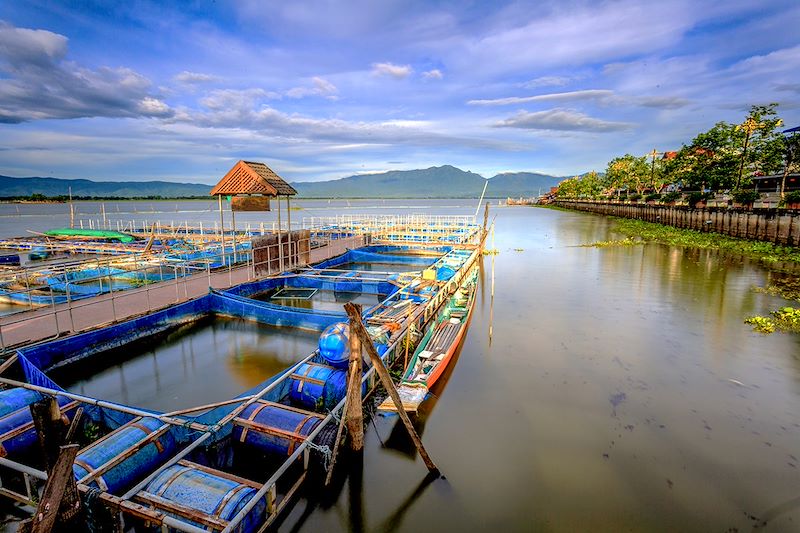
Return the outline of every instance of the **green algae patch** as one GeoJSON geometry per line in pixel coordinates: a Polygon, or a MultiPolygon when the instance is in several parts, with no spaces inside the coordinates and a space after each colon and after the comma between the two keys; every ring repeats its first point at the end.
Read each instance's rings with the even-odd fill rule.
{"type": "Polygon", "coordinates": [[[769,317],[761,316],[755,316],[747,318],[744,322],[753,326],[754,331],[765,334],[769,334],[776,331],[787,332],[800,333],[800,308],[788,307],[783,307],[770,313],[769,317]]]}

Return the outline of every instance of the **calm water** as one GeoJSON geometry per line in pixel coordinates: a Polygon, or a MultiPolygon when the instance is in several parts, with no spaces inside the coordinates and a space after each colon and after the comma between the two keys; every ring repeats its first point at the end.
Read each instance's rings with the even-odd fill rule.
{"type": "Polygon", "coordinates": [[[410,458],[396,417],[379,417],[368,429],[363,469],[351,475],[331,504],[312,506],[301,500],[281,526],[285,531],[452,531],[746,531],[768,519],[768,531],[797,531],[800,518],[800,338],[795,335],[759,336],[741,321],[747,316],[776,308],[784,300],[752,292],[751,286],[764,284],[769,273],[743,260],[655,245],[596,249],[576,245],[609,238],[609,222],[598,216],[530,208],[497,209],[494,302],[491,296],[491,258],[484,258],[483,282],[469,334],[449,381],[424,423],[425,447],[447,477],[426,486],[422,460],[410,458]]]}
{"type": "Polygon", "coordinates": [[[170,411],[232,398],[283,370],[314,350],[318,342],[318,334],[285,328],[277,328],[241,320],[218,318],[207,318],[174,331],[157,343],[141,343],[104,354],[105,368],[97,368],[97,359],[93,360],[91,369],[77,368],[66,373],[51,375],[65,390],[135,406],[164,411],[170,411]],[[80,379],[76,376],[85,376],[92,371],[88,378],[80,379]]]}
{"type": "Polygon", "coordinates": [[[274,297],[277,292],[284,289],[274,289],[266,292],[255,294],[251,298],[268,302],[272,304],[305,309],[311,309],[323,311],[338,311],[343,312],[345,303],[350,302],[363,305],[365,309],[380,303],[386,296],[348,292],[338,292],[319,289],[310,297],[288,297],[284,296],[274,297]]]}
{"type": "MultiPolygon", "coordinates": [[[[355,468],[324,504],[300,499],[280,526],[283,531],[687,531],[750,531],[767,520],[767,531],[798,531],[800,516],[800,336],[788,334],[756,335],[742,320],[752,314],[765,314],[785,303],[783,299],[753,292],[772,274],[742,258],[655,245],[596,249],[579,245],[614,238],[609,221],[599,216],[531,208],[495,209],[497,257],[485,257],[475,314],[457,364],[420,422],[426,448],[447,478],[424,484],[425,466],[412,453],[395,416],[378,417],[368,428],[362,469],[355,468]]],[[[145,407],[174,408],[230,397],[310,352],[317,337],[293,340],[250,325],[225,323],[177,337],[128,363],[107,368],[97,383],[72,384],[74,389],[145,407]]],[[[398,201],[371,211],[364,202],[349,212],[423,212],[472,215],[475,203],[457,200],[432,207],[421,201],[398,201]]],[[[308,213],[336,215],[324,202],[309,203],[308,213]]]]}
{"type": "MultiPolygon", "coordinates": [[[[90,220],[95,224],[103,224],[103,209],[107,220],[115,229],[117,220],[124,223],[134,221],[139,227],[159,221],[163,224],[184,225],[188,220],[191,225],[203,224],[208,229],[219,223],[218,205],[216,199],[204,201],[173,201],[75,202],[75,223],[78,227],[81,220],[88,229],[90,220]]],[[[371,215],[424,213],[449,214],[474,214],[478,200],[292,200],[291,220],[294,228],[302,223],[304,218],[367,214],[371,215]]],[[[31,235],[30,231],[43,232],[55,228],[68,227],[70,222],[69,204],[18,204],[0,203],[0,238],[5,238],[31,235]]],[[[271,223],[277,220],[277,204],[273,202],[271,212],[242,212],[236,214],[236,229],[244,229],[249,225],[256,230],[260,223],[271,223]]],[[[287,220],[286,201],[281,202],[281,214],[283,225],[287,220]]],[[[230,227],[230,212],[226,204],[225,227],[230,227]]]]}

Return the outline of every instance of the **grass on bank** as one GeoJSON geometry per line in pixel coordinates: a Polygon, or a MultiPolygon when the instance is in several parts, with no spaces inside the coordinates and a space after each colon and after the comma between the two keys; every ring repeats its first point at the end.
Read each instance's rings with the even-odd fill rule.
{"type": "MultiPolygon", "coordinates": [[[[668,245],[715,250],[736,254],[744,255],[753,259],[768,263],[782,262],[791,262],[800,264],[800,250],[794,247],[782,246],[767,242],[735,238],[712,232],[701,232],[694,230],[671,227],[660,224],[631,219],[613,217],[615,220],[614,231],[625,236],[624,240],[616,241],[617,244],[624,245],[649,242],[654,242],[668,245]]],[[[593,246],[609,246],[608,241],[593,244],[593,246]]]]}

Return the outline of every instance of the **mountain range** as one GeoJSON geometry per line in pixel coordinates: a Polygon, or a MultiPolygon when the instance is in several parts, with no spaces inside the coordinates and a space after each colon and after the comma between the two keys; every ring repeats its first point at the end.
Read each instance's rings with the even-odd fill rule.
{"type": "MultiPolygon", "coordinates": [[[[333,180],[312,182],[304,181],[290,182],[297,189],[299,198],[474,198],[480,195],[487,180],[480,175],[448,165],[423,169],[357,175],[333,180]]],[[[72,196],[95,197],[145,197],[149,196],[176,197],[205,196],[209,194],[211,185],[157,181],[140,181],[114,182],[42,177],[17,178],[0,175],[0,197],[16,197],[40,194],[47,196],[66,196],[71,188],[72,196]]],[[[487,197],[499,198],[537,195],[556,185],[565,178],[530,172],[500,173],[489,179],[486,193],[487,197]]]]}

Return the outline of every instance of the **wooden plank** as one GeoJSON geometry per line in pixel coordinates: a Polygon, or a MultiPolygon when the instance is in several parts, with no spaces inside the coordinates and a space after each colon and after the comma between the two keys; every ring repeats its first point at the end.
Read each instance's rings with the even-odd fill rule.
{"type": "MultiPolygon", "coordinates": [[[[65,493],[69,484],[75,484],[72,468],[75,459],[80,447],[76,444],[60,447],[57,459],[48,478],[42,497],[32,521],[30,532],[35,533],[46,533],[52,531],[60,514],[64,512],[61,506],[65,493]]],[[[80,511],[80,499],[76,503],[76,511],[80,511]]]]}

